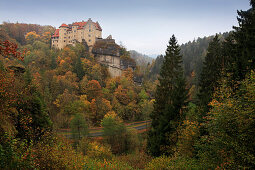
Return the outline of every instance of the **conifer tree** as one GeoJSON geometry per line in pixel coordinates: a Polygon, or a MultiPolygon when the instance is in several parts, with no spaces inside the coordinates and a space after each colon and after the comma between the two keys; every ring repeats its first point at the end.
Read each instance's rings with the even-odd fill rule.
{"type": "Polygon", "coordinates": [[[82,79],[85,74],[84,70],[82,66],[81,58],[82,57],[78,56],[76,62],[74,66],[74,72],[78,75],[76,76],[80,79],[78,80],[82,80],[82,79]]]}
{"type": "Polygon", "coordinates": [[[208,51],[205,60],[200,77],[199,84],[199,92],[198,94],[199,104],[202,110],[201,111],[203,116],[202,117],[208,112],[209,108],[208,109],[208,104],[211,100],[214,90],[218,85],[218,81],[220,78],[221,73],[224,63],[224,61],[222,55],[222,51],[221,44],[219,40],[217,33],[212,42],[209,43],[208,51]]]}
{"type": "Polygon", "coordinates": [[[88,128],[84,118],[81,113],[76,113],[71,121],[71,127],[72,135],[73,139],[78,140],[79,140],[83,137],[87,136],[88,134],[88,128]]]}
{"type": "Polygon", "coordinates": [[[180,54],[180,50],[175,37],[174,34],[170,39],[169,44],[167,47],[166,53],[164,57],[164,61],[160,71],[159,84],[156,91],[155,98],[154,109],[151,115],[152,123],[151,128],[148,134],[148,152],[154,156],[158,156],[164,154],[172,154],[174,148],[177,141],[177,136],[176,129],[180,121],[181,115],[181,110],[185,103],[187,96],[187,92],[185,88],[185,80],[183,75],[182,58],[180,54]]]}
{"type": "Polygon", "coordinates": [[[234,47],[234,49],[230,55],[228,63],[228,69],[227,71],[231,73],[233,78],[232,79],[236,81],[240,81],[244,79],[247,72],[251,70],[255,69],[255,64],[254,66],[255,60],[255,0],[250,0],[250,3],[251,7],[249,10],[245,11],[238,11],[238,16],[237,18],[239,25],[238,27],[232,27],[236,30],[235,31],[233,35],[234,41],[231,42],[234,47]]]}

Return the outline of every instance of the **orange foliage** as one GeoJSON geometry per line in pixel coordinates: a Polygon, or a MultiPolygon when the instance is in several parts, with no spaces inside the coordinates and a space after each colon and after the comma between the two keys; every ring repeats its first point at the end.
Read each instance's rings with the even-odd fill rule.
{"type": "Polygon", "coordinates": [[[110,110],[111,112],[112,107],[110,103],[111,102],[103,98],[99,98],[97,99],[92,99],[91,104],[91,114],[90,119],[91,117],[92,121],[95,125],[99,125],[100,121],[102,120],[106,113],[107,114],[110,110]]]}
{"type": "Polygon", "coordinates": [[[121,85],[119,85],[117,89],[115,91],[115,93],[114,93],[119,102],[125,105],[127,105],[130,101],[130,99],[128,95],[127,94],[128,90],[127,89],[123,89],[121,85]]]}
{"type": "Polygon", "coordinates": [[[129,68],[125,70],[124,71],[122,75],[122,76],[126,77],[129,81],[133,81],[134,74],[133,76],[133,70],[130,68],[129,68]]]}
{"type": "Polygon", "coordinates": [[[51,39],[51,33],[49,32],[44,32],[41,38],[42,38],[42,41],[46,43],[49,43],[51,39]]]}
{"type": "MultiPolygon", "coordinates": [[[[10,69],[2,68],[0,68],[0,123],[1,121],[0,129],[9,132],[13,132],[15,128],[15,127],[12,126],[12,119],[11,114],[15,114],[17,111],[14,106],[17,101],[18,95],[19,97],[19,91],[14,87],[16,86],[15,82],[14,71],[10,69]]],[[[8,41],[4,42],[0,41],[0,56],[3,56],[7,58],[14,57],[14,58],[19,60],[23,60],[23,55],[19,52],[17,50],[17,45],[8,41]]]]}
{"type": "Polygon", "coordinates": [[[34,41],[39,39],[40,37],[40,35],[39,35],[34,31],[30,32],[28,32],[25,36],[26,41],[30,43],[33,43],[34,41]]]}
{"type": "Polygon", "coordinates": [[[96,80],[90,80],[87,85],[87,89],[86,89],[88,96],[90,99],[97,98],[98,98],[102,96],[101,87],[98,81],[96,80]]]}

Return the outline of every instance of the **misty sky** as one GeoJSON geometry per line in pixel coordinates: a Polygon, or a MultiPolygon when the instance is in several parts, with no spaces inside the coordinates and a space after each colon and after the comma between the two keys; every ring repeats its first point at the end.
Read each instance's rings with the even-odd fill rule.
{"type": "Polygon", "coordinates": [[[98,21],[103,29],[103,36],[104,38],[111,34],[118,44],[120,42],[130,50],[134,50],[146,54],[163,54],[169,39],[172,34],[176,35],[179,44],[194,40],[194,38],[208,36],[219,32],[223,32],[231,30],[233,25],[237,25],[237,10],[247,10],[249,8],[249,0],[89,0],[91,1],[83,0],[0,0],[0,22],[6,21],[9,22],[30,23],[44,25],[51,25],[58,28],[62,23],[70,24],[75,21],[86,20],[91,17],[93,21],[98,21]]]}

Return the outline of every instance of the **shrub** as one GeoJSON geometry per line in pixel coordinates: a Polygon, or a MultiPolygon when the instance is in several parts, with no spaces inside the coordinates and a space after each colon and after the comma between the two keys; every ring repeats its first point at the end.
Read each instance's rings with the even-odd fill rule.
{"type": "Polygon", "coordinates": [[[86,155],[91,158],[96,159],[105,160],[103,159],[111,160],[113,156],[111,150],[109,146],[98,144],[100,143],[94,142],[90,142],[92,143],[88,143],[88,146],[86,155]]]}

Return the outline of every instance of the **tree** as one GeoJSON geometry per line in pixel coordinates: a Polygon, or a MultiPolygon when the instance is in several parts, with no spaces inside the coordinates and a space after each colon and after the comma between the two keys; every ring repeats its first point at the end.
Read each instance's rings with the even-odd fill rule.
{"type": "MultiPolygon", "coordinates": [[[[0,137],[5,132],[9,132],[7,133],[12,134],[16,131],[15,126],[12,119],[16,119],[16,111],[17,113],[16,105],[18,98],[19,94],[24,92],[24,89],[17,88],[16,84],[15,83],[15,70],[6,67],[2,61],[0,59],[0,123],[1,121],[0,128],[0,137]]],[[[24,58],[18,50],[18,46],[15,44],[8,41],[4,41],[4,42],[0,41],[0,57],[3,57],[15,59],[22,61],[23,61],[24,58]]]]}
{"type": "Polygon", "coordinates": [[[107,113],[112,110],[112,105],[111,107],[110,101],[107,100],[103,98],[99,98],[95,99],[92,99],[91,104],[91,108],[90,106],[91,112],[90,119],[94,125],[98,125],[104,117],[106,113],[107,113]]]}
{"type": "Polygon", "coordinates": [[[254,136],[255,130],[255,118],[254,120],[255,112],[255,72],[251,71],[247,76],[240,84],[240,89],[234,89],[228,85],[228,81],[225,77],[221,82],[219,89],[215,91],[212,101],[210,103],[211,107],[212,107],[206,117],[205,125],[208,130],[208,134],[203,136],[202,137],[198,146],[199,150],[198,154],[203,164],[207,166],[205,169],[215,169],[217,166],[220,169],[255,169],[255,140],[254,136]]]}
{"type": "Polygon", "coordinates": [[[154,109],[151,115],[152,122],[150,130],[148,134],[148,150],[152,155],[157,156],[164,154],[172,154],[172,153],[177,141],[176,129],[179,123],[181,116],[181,111],[187,97],[187,92],[185,88],[185,80],[183,75],[182,58],[180,54],[180,50],[175,37],[174,34],[170,39],[169,44],[167,47],[166,53],[164,57],[164,61],[160,72],[159,83],[157,87],[154,106],[154,109]]]}
{"type": "Polygon", "coordinates": [[[71,130],[73,139],[78,140],[79,140],[83,137],[87,136],[88,134],[88,128],[86,122],[84,118],[80,113],[76,113],[71,121],[71,130]]]}
{"type": "Polygon", "coordinates": [[[74,66],[74,73],[76,73],[78,78],[80,79],[78,80],[82,80],[82,79],[85,74],[84,70],[83,69],[80,56],[77,56],[77,59],[74,66]]]}
{"type": "Polygon", "coordinates": [[[89,99],[91,100],[93,99],[100,98],[102,96],[101,87],[101,86],[97,80],[90,80],[86,86],[86,94],[87,94],[89,99]]]}
{"type": "Polygon", "coordinates": [[[222,55],[222,51],[221,44],[219,40],[217,33],[212,42],[209,43],[208,51],[205,60],[200,77],[199,84],[199,92],[198,94],[199,104],[202,109],[202,118],[209,110],[208,103],[211,101],[214,90],[218,85],[218,82],[220,78],[223,67],[224,61],[222,55]]]}
{"type": "Polygon", "coordinates": [[[27,43],[32,44],[34,44],[32,43],[40,38],[40,35],[39,35],[34,31],[30,32],[28,32],[25,37],[25,38],[27,42],[27,43]]]}
{"type": "Polygon", "coordinates": [[[105,115],[103,120],[102,120],[101,124],[103,128],[103,134],[107,143],[110,145],[113,153],[121,153],[125,151],[126,150],[125,145],[125,134],[127,130],[121,119],[120,119],[114,111],[110,111],[112,112],[109,112],[105,115]]]}
{"type": "Polygon", "coordinates": [[[45,32],[42,34],[41,40],[47,44],[50,44],[51,38],[51,32],[47,32],[49,31],[45,32]]]}
{"type": "Polygon", "coordinates": [[[232,75],[232,80],[239,81],[244,79],[247,73],[251,70],[255,69],[255,64],[254,66],[255,60],[255,35],[254,37],[255,31],[255,2],[254,0],[250,0],[250,5],[252,6],[249,10],[245,11],[241,11],[243,10],[237,12],[239,16],[237,18],[239,25],[238,27],[233,27],[235,30],[233,34],[233,41],[229,41],[230,45],[227,45],[231,48],[230,49],[226,49],[231,52],[229,53],[228,54],[228,65],[227,69],[232,75]]]}

